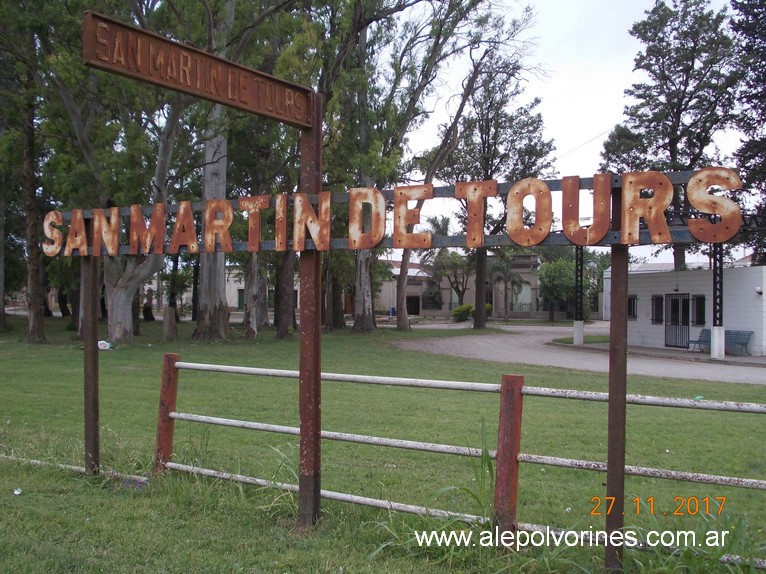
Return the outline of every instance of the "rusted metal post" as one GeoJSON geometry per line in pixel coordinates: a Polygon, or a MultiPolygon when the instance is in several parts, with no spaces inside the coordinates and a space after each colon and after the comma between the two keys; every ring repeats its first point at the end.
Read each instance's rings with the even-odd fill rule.
{"type": "Polygon", "coordinates": [[[575,248],[575,321],[583,321],[584,316],[583,309],[584,286],[583,281],[584,251],[583,245],[576,245],[575,248]]]}
{"type": "Polygon", "coordinates": [[[180,359],[179,354],[163,354],[161,388],[158,415],[157,429],[153,471],[155,475],[166,470],[166,463],[172,458],[174,427],[174,419],[170,418],[170,413],[176,410],[178,379],[178,371],[176,364],[180,359]]]}
{"type": "Polygon", "coordinates": [[[575,314],[573,326],[573,345],[584,345],[584,316],[583,307],[584,291],[583,278],[584,256],[584,247],[581,245],[575,245],[575,314]]]}
{"type": "Polygon", "coordinates": [[[87,472],[91,474],[98,474],[100,466],[99,402],[98,316],[99,291],[98,286],[98,259],[92,256],[83,258],[81,274],[83,294],[82,325],[83,346],[84,350],[83,361],[84,389],[84,423],[85,467],[87,472]]]}
{"type": "MultiPolygon", "coordinates": [[[[299,525],[310,526],[318,522],[320,515],[321,471],[321,259],[321,252],[305,250],[300,253],[300,338],[299,389],[300,440],[299,498],[299,525]]],[[[322,109],[321,97],[317,95],[312,103],[313,111],[312,120],[314,128],[301,132],[301,173],[300,186],[303,193],[317,194],[321,191],[322,109]]]]}
{"type": "MultiPolygon", "coordinates": [[[[628,245],[613,245],[611,249],[611,267],[612,271],[609,372],[607,480],[606,496],[615,501],[606,517],[606,530],[610,533],[622,529],[624,522],[624,493],[626,426],[627,362],[628,263],[628,245]]],[[[622,545],[606,545],[605,552],[605,567],[608,572],[620,571],[622,560],[622,545]]]]}
{"type": "Polygon", "coordinates": [[[494,516],[497,527],[502,531],[515,531],[517,506],[519,464],[518,459],[520,449],[523,402],[522,388],[524,384],[524,377],[515,375],[503,375],[501,385],[501,390],[496,463],[496,474],[494,500],[494,516]]]}
{"type": "Polygon", "coordinates": [[[723,288],[724,284],[723,271],[724,267],[723,256],[723,245],[719,243],[715,243],[711,245],[713,265],[713,308],[712,313],[713,323],[711,331],[711,339],[710,354],[712,359],[725,359],[725,332],[723,316],[723,288]]]}

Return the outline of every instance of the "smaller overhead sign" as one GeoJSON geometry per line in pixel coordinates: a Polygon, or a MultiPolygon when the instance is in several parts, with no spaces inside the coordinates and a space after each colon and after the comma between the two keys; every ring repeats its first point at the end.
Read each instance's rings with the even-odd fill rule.
{"type": "Polygon", "coordinates": [[[165,39],[160,36],[126,25],[116,20],[91,12],[86,12],[83,21],[83,61],[87,65],[154,84],[273,119],[297,127],[307,129],[312,128],[311,113],[312,90],[216,57],[201,50],[165,39]]]}

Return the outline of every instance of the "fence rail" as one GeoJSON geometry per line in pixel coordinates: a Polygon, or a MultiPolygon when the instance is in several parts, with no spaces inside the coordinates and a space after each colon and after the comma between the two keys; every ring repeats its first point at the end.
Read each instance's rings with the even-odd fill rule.
{"type": "MultiPolygon", "coordinates": [[[[299,379],[300,371],[185,362],[178,360],[178,355],[166,355],[163,359],[163,372],[154,467],[156,473],[166,469],[231,480],[264,487],[274,487],[293,492],[299,492],[299,486],[177,463],[171,460],[173,441],[173,422],[179,420],[221,426],[299,436],[300,428],[296,427],[210,416],[176,411],[176,404],[179,370],[185,370],[295,379],[299,379]]],[[[321,380],[326,381],[374,385],[402,386],[413,388],[492,393],[500,393],[503,385],[455,381],[322,373],[321,380]]],[[[477,448],[324,430],[320,434],[322,439],[451,455],[474,457],[482,457],[484,450],[477,448]]],[[[428,516],[458,519],[469,522],[486,522],[489,518],[473,515],[332,491],[320,490],[321,498],[428,516]]],[[[496,459],[497,451],[488,451],[489,456],[496,459]]]]}
{"type": "MultiPolygon", "coordinates": [[[[321,373],[321,380],[339,382],[495,393],[500,393],[500,403],[497,451],[486,451],[476,448],[323,430],[320,438],[379,446],[481,458],[485,453],[497,461],[493,510],[495,523],[503,530],[540,530],[544,526],[517,521],[518,479],[519,463],[536,464],[602,472],[608,472],[607,463],[522,453],[520,449],[523,396],[602,402],[609,402],[608,393],[524,386],[524,377],[505,375],[500,384],[325,373],[321,373]]],[[[164,355],[163,371],[155,455],[155,474],[167,469],[295,492],[300,492],[300,486],[172,462],[173,422],[177,420],[300,436],[301,428],[187,413],[175,411],[179,370],[185,370],[299,379],[299,371],[182,362],[177,355],[164,355]]],[[[757,414],[766,414],[766,404],[670,398],[633,394],[626,397],[626,404],[649,406],[757,414]]],[[[624,465],[625,474],[631,475],[760,490],[766,490],[766,480],[624,465]]],[[[455,518],[469,522],[488,522],[490,518],[338,492],[321,490],[320,496],[327,499],[434,517],[455,518]]],[[[727,563],[740,563],[741,557],[728,555],[721,560],[727,563]]],[[[749,561],[755,568],[766,569],[766,561],[756,560],[749,561]]]]}

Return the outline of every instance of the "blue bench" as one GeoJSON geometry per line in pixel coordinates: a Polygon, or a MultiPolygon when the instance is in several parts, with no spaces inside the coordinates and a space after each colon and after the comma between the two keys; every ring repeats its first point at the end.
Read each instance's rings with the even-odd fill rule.
{"type": "Polygon", "coordinates": [[[726,349],[739,350],[744,351],[747,355],[751,355],[748,349],[750,339],[754,333],[753,331],[727,330],[725,332],[725,345],[726,349]]]}
{"type": "MultiPolygon", "coordinates": [[[[744,351],[748,356],[750,354],[748,347],[750,339],[754,333],[753,331],[729,330],[725,330],[725,350],[733,352],[738,351],[744,351]]],[[[690,350],[692,351],[696,348],[702,352],[704,347],[710,348],[711,342],[711,330],[704,327],[701,331],[697,339],[693,340],[689,340],[690,350]]]]}
{"type": "Polygon", "coordinates": [[[711,343],[711,333],[710,329],[703,328],[700,333],[696,340],[689,340],[690,350],[693,351],[696,346],[701,353],[703,350],[702,346],[710,347],[711,343]]]}

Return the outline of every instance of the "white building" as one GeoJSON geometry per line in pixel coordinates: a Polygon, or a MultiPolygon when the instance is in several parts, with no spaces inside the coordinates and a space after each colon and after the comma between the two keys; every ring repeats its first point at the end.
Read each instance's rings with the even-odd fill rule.
{"type": "MultiPolygon", "coordinates": [[[[682,271],[669,270],[657,271],[657,264],[631,267],[628,283],[628,344],[647,347],[664,347],[687,348],[690,341],[696,340],[703,328],[713,328],[713,282],[712,271],[704,269],[682,271]]],[[[766,267],[730,267],[723,270],[723,325],[726,330],[754,331],[747,348],[752,355],[766,356],[766,303],[762,292],[766,285],[766,267]]],[[[610,319],[611,268],[604,273],[604,319],[610,319]]]]}

